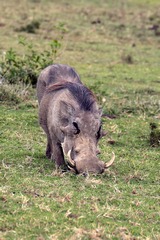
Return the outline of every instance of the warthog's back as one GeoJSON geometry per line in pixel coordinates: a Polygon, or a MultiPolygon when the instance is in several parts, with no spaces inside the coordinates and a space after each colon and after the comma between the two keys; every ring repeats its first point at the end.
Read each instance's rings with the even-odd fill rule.
{"type": "Polygon", "coordinates": [[[38,79],[37,87],[37,91],[38,103],[40,104],[42,98],[46,90],[46,88],[53,84],[60,82],[62,83],[67,82],[69,82],[82,83],[78,74],[72,67],[65,65],[59,64],[55,64],[45,68],[41,73],[38,79]]]}

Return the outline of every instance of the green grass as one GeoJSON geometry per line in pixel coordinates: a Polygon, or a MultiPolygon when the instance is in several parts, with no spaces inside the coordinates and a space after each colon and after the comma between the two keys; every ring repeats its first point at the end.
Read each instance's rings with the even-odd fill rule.
{"type": "Polygon", "coordinates": [[[48,239],[95,239],[156,240],[160,239],[159,192],[159,173],[160,148],[150,146],[150,122],[159,125],[160,113],[160,69],[159,50],[160,36],[156,35],[154,30],[147,30],[155,24],[160,24],[160,15],[158,11],[160,4],[158,0],[124,1],[95,1],[64,1],[35,0],[25,1],[6,1],[0,0],[2,10],[0,24],[0,54],[6,51],[11,47],[21,55],[25,50],[18,45],[18,37],[25,37],[28,43],[33,43],[37,51],[42,52],[48,48],[48,43],[59,37],[59,32],[54,28],[60,22],[64,22],[67,31],[62,42],[62,53],[52,62],[58,62],[70,65],[76,69],[80,75],[83,83],[87,85],[95,94],[100,107],[104,106],[104,114],[116,116],[114,119],[102,118],[103,128],[109,131],[108,136],[100,141],[99,146],[102,153],[99,158],[107,163],[114,151],[116,158],[114,164],[101,175],[89,175],[85,177],[80,175],[75,175],[71,172],[56,171],[55,164],[45,157],[46,137],[38,123],[38,105],[35,89],[24,85],[6,85],[0,84],[0,206],[0,239],[35,239],[39,240],[48,239]],[[29,24],[34,20],[39,21],[40,27],[33,33],[21,32],[16,30],[29,24]],[[99,18],[102,23],[96,24],[91,23],[99,18]]]}

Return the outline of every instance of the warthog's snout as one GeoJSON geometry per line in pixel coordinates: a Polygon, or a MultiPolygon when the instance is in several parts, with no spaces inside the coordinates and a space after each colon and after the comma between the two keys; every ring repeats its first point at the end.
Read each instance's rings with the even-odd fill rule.
{"type": "Polygon", "coordinates": [[[74,160],[72,160],[71,155],[71,151],[70,149],[67,155],[67,159],[68,167],[73,171],[76,173],[85,173],[89,172],[96,173],[103,173],[105,169],[112,165],[115,159],[115,154],[113,153],[112,159],[107,163],[104,162],[99,159],[95,156],[91,154],[91,155],[80,156],[78,157],[74,160]]]}

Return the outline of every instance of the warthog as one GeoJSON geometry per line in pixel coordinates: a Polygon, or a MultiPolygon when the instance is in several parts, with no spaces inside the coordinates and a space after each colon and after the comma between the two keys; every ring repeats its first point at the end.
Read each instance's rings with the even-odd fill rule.
{"type": "Polygon", "coordinates": [[[42,71],[39,77],[37,85],[37,93],[39,105],[39,121],[40,125],[47,135],[47,141],[46,156],[54,161],[57,168],[65,164],[64,155],[67,156],[68,167],[76,173],[96,172],[100,173],[104,172],[104,169],[110,166],[113,162],[115,158],[114,152],[112,158],[107,164],[100,160],[97,156],[100,152],[97,148],[98,140],[108,132],[101,129],[101,121],[102,109],[98,109],[98,108],[94,94],[84,85],[83,85],[77,72],[69,66],[60,64],[55,64],[50,66],[49,66],[42,71]]]}

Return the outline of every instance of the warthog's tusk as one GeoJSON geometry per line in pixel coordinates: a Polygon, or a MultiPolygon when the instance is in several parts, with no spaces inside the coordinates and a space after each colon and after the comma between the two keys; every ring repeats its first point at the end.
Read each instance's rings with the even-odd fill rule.
{"type": "Polygon", "coordinates": [[[68,168],[71,170],[76,173],[76,170],[68,165],[68,168]]]}
{"type": "Polygon", "coordinates": [[[71,150],[69,150],[67,154],[67,160],[68,164],[72,167],[75,167],[75,160],[74,162],[71,158],[71,150]]]}
{"type": "Polygon", "coordinates": [[[112,153],[113,155],[111,160],[107,163],[105,163],[105,168],[106,168],[110,167],[113,163],[115,159],[115,155],[113,151],[112,153]]]}

